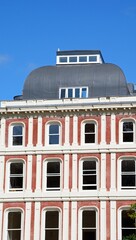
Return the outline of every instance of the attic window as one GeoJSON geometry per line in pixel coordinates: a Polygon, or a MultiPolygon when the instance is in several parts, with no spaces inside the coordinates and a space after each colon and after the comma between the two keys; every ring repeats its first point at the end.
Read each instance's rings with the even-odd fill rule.
{"type": "Polygon", "coordinates": [[[70,88],[61,88],[59,93],[59,97],[60,99],[67,98],[87,98],[88,96],[88,87],[70,87],[72,88],[68,87],[70,88]]]}

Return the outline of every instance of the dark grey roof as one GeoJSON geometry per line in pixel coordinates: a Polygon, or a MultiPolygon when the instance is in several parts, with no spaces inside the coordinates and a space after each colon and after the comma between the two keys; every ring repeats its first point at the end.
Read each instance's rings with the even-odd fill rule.
{"type": "Polygon", "coordinates": [[[104,64],[97,64],[67,65],[47,66],[41,67],[32,71],[26,79],[24,84],[23,93],[23,99],[59,99],[59,88],[66,87],[78,87],[87,86],[89,89],[89,98],[99,97],[118,96],[125,96],[130,95],[127,84],[125,76],[122,70],[117,66],[113,64],[104,64]]]}

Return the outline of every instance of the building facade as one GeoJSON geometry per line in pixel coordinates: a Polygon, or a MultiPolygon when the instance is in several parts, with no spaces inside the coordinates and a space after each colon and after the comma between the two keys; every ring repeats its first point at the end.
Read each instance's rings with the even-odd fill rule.
{"type": "Polygon", "coordinates": [[[121,240],[125,237],[136,232],[134,221],[129,218],[127,212],[131,204],[136,203],[136,104],[135,85],[128,84],[122,71],[117,65],[105,63],[100,51],[57,51],[56,66],[41,67],[32,71],[25,81],[22,96],[16,96],[13,101],[2,101],[0,109],[1,120],[0,131],[0,240],[102,240],[121,240]]]}

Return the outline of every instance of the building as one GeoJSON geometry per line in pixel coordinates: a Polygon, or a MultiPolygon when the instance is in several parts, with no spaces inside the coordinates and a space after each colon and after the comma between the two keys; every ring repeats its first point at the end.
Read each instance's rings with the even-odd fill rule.
{"type": "Polygon", "coordinates": [[[1,120],[0,133],[0,240],[6,240],[119,240],[123,240],[123,237],[136,232],[134,221],[130,220],[127,214],[127,210],[131,204],[136,202],[136,89],[134,84],[128,84],[122,70],[117,65],[105,63],[101,51],[57,51],[56,66],[47,66],[36,69],[29,74],[24,83],[22,96],[16,96],[13,101],[2,101],[0,109],[1,120]]]}

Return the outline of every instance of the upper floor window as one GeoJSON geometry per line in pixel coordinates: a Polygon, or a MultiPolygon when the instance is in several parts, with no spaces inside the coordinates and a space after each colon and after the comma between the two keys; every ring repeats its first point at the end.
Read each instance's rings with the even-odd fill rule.
{"type": "Polygon", "coordinates": [[[24,165],[25,165],[23,161],[19,160],[15,161],[16,160],[8,162],[8,187],[9,191],[22,191],[24,188],[24,165]]]}
{"type": "Polygon", "coordinates": [[[59,95],[61,95],[58,97],[62,99],[63,98],[87,98],[88,96],[88,88],[86,87],[72,87],[70,88],[61,88],[60,91],[59,95]]]}
{"type": "Polygon", "coordinates": [[[96,122],[92,121],[87,121],[89,122],[83,122],[82,127],[81,133],[82,137],[82,142],[86,144],[91,144],[96,143],[96,122]]]}
{"type": "Polygon", "coordinates": [[[60,144],[60,124],[56,122],[51,122],[53,123],[49,123],[48,126],[48,143],[49,145],[56,144],[60,144]]]}
{"type": "Polygon", "coordinates": [[[82,210],[81,213],[82,213],[80,221],[81,223],[81,228],[79,225],[80,234],[79,239],[84,240],[89,240],[91,239],[96,240],[97,238],[97,217],[96,210],[92,209],[84,209],[86,210],[82,210]]]}
{"type": "Polygon", "coordinates": [[[24,141],[23,137],[24,133],[24,128],[23,124],[19,124],[20,123],[16,124],[12,124],[10,127],[11,133],[10,137],[12,147],[13,146],[18,146],[23,145],[23,139],[24,141]]]}
{"type": "Polygon", "coordinates": [[[45,169],[46,181],[46,190],[48,191],[52,191],[56,190],[54,191],[60,190],[61,184],[61,164],[59,160],[48,160],[50,161],[46,161],[45,167],[46,171],[45,169]]]}
{"type": "Polygon", "coordinates": [[[97,162],[95,159],[84,159],[86,160],[81,161],[81,168],[82,176],[80,181],[79,179],[79,182],[82,181],[81,184],[82,191],[83,190],[96,190],[97,188],[97,184],[98,180],[97,179],[98,177],[97,162]]]}
{"type": "Polygon", "coordinates": [[[121,189],[135,189],[136,187],[136,160],[130,159],[126,159],[128,160],[122,160],[121,163],[121,189]]]}
{"type": "Polygon", "coordinates": [[[14,209],[12,210],[8,210],[10,211],[6,212],[6,217],[5,221],[6,227],[4,234],[4,239],[13,240],[23,240],[23,234],[22,230],[23,232],[22,224],[23,226],[22,215],[22,211],[19,209],[14,209]]]}
{"type": "Polygon", "coordinates": [[[56,209],[49,209],[44,212],[44,224],[43,222],[44,228],[44,237],[41,239],[52,240],[60,240],[61,233],[60,230],[60,211],[56,209]]]}
{"type": "Polygon", "coordinates": [[[135,234],[136,237],[136,221],[135,219],[131,219],[128,215],[128,210],[122,210],[121,213],[121,239],[127,239],[128,236],[128,239],[132,239],[130,238],[129,237],[129,236],[135,234]]]}
{"type": "Polygon", "coordinates": [[[134,122],[132,121],[123,121],[122,124],[122,142],[125,142],[123,143],[128,142],[134,142],[134,122]]]}

